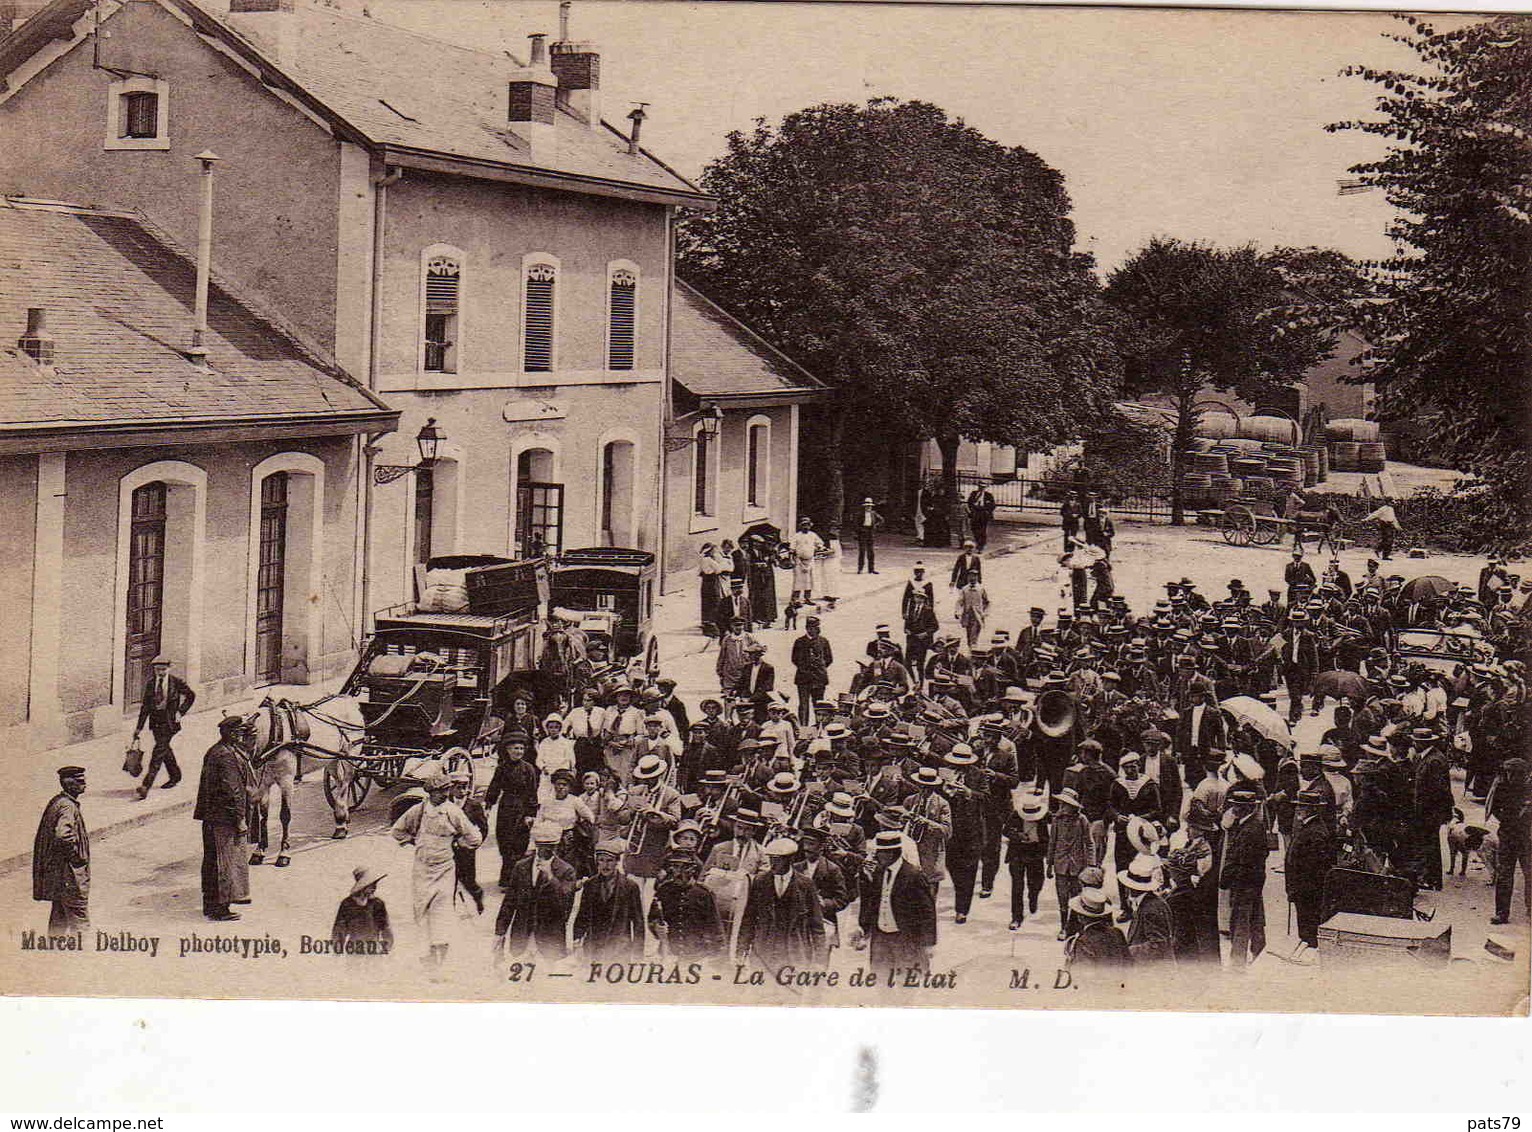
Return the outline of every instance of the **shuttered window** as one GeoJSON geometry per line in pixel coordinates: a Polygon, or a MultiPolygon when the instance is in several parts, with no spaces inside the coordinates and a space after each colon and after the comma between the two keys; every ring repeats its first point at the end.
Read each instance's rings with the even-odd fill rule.
{"type": "Polygon", "coordinates": [[[556,287],[557,270],[552,264],[534,263],[527,268],[525,285],[524,336],[524,372],[548,372],[553,370],[556,287]]]}
{"type": "Polygon", "coordinates": [[[152,92],[138,91],[122,95],[120,120],[121,126],[121,138],[152,139],[158,136],[158,95],[152,92]]]}
{"type": "Polygon", "coordinates": [[[699,428],[695,435],[693,478],[693,512],[699,516],[708,516],[713,514],[713,438],[699,428]]]}
{"type": "Polygon", "coordinates": [[[769,445],[769,426],[765,424],[751,424],[747,431],[747,504],[753,507],[764,506],[767,476],[766,462],[769,445]]]}
{"type": "Polygon", "coordinates": [[[635,346],[636,294],[637,274],[627,268],[618,268],[612,272],[609,290],[609,347],[608,368],[612,370],[630,370],[634,368],[635,346]]]}
{"type": "Polygon", "coordinates": [[[427,263],[425,283],[424,369],[429,372],[457,372],[457,342],[460,300],[461,264],[449,256],[436,256],[427,263]]]}

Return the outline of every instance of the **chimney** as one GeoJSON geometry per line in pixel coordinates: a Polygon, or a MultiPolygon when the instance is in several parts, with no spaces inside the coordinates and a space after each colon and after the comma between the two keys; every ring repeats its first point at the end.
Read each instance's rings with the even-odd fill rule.
{"type": "Polygon", "coordinates": [[[512,129],[530,145],[535,160],[540,150],[544,152],[554,143],[557,88],[557,80],[548,63],[545,32],[529,35],[531,49],[529,65],[513,72],[508,85],[508,122],[512,129]]]}
{"type": "Polygon", "coordinates": [[[55,353],[55,343],[46,331],[46,309],[41,307],[32,307],[27,310],[27,323],[24,333],[18,340],[18,347],[35,361],[44,366],[53,364],[55,353]]]}
{"type": "Polygon", "coordinates": [[[200,163],[201,185],[195,291],[195,319],[190,346],[186,352],[189,359],[204,364],[207,352],[205,341],[208,325],[208,299],[210,284],[210,266],[212,242],[213,166],[220,158],[210,151],[204,151],[193,158],[200,163]]]}
{"type": "Polygon", "coordinates": [[[569,20],[570,0],[563,0],[560,6],[560,38],[552,47],[550,65],[558,81],[558,104],[586,122],[593,130],[601,127],[600,85],[600,57],[594,44],[569,40],[569,20]]]}
{"type": "Polygon", "coordinates": [[[629,140],[628,153],[637,156],[640,152],[640,139],[642,124],[646,117],[645,108],[649,103],[636,103],[634,109],[627,116],[632,123],[629,140]]]}
{"type": "Polygon", "coordinates": [[[229,23],[238,33],[251,41],[277,65],[291,62],[295,56],[298,36],[297,17],[294,12],[295,0],[229,0],[229,23]]]}

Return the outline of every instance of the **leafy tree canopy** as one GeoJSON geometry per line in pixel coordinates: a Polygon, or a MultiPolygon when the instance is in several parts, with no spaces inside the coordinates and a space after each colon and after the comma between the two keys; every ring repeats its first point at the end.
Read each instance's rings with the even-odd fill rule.
{"type": "Polygon", "coordinates": [[[1527,402],[1532,363],[1532,16],[1513,15],[1443,30],[1422,16],[1399,16],[1405,30],[1389,37],[1414,51],[1420,66],[1412,73],[1357,65],[1344,72],[1377,84],[1376,118],[1334,123],[1330,131],[1361,131],[1389,141],[1385,157],[1351,168],[1362,186],[1382,189],[1399,213],[1390,230],[1399,254],[1370,266],[1377,298],[1364,307],[1361,329],[1374,346],[1362,359],[1366,379],[1377,383],[1382,418],[1423,421],[1442,457],[1484,478],[1486,537],[1507,527],[1524,531],[1528,520],[1527,402]]]}

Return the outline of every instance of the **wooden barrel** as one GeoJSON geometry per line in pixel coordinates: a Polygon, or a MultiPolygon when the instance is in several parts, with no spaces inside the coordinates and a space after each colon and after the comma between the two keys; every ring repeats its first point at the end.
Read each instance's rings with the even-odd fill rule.
{"type": "Polygon", "coordinates": [[[1263,451],[1263,441],[1247,438],[1231,438],[1220,442],[1219,447],[1231,450],[1236,450],[1248,454],[1257,454],[1263,451]]]}
{"type": "Polygon", "coordinates": [[[1226,413],[1203,413],[1194,426],[1195,435],[1208,438],[1222,439],[1235,437],[1239,435],[1238,423],[1234,417],[1226,413]]]}
{"type": "Polygon", "coordinates": [[[1209,502],[1211,481],[1210,476],[1204,473],[1194,472],[1189,472],[1182,475],[1182,489],[1183,503],[1188,506],[1195,507],[1200,507],[1209,502]]]}
{"type": "Polygon", "coordinates": [[[1190,453],[1190,469],[1209,475],[1228,475],[1228,459],[1225,454],[1217,452],[1190,453]]]}
{"type": "Polygon", "coordinates": [[[1344,472],[1352,472],[1358,470],[1358,446],[1357,442],[1346,440],[1335,440],[1329,444],[1331,465],[1334,470],[1344,472]]]}
{"type": "Polygon", "coordinates": [[[1245,495],[1252,498],[1268,500],[1274,498],[1275,493],[1274,484],[1271,478],[1264,476],[1246,477],[1243,481],[1245,495]]]}
{"type": "Polygon", "coordinates": [[[1275,441],[1289,444],[1296,443],[1298,436],[1298,428],[1294,422],[1285,417],[1262,415],[1244,417],[1239,424],[1239,436],[1264,441],[1275,441]]]}
{"type": "Polygon", "coordinates": [[[1215,439],[1206,437],[1193,436],[1190,441],[1190,446],[1186,451],[1190,453],[1196,453],[1212,451],[1218,443],[1215,439]]]}
{"type": "Polygon", "coordinates": [[[1248,455],[1229,460],[1230,474],[1243,477],[1258,476],[1265,475],[1267,470],[1267,461],[1261,457],[1248,455]]]}
{"type": "Polygon", "coordinates": [[[1304,486],[1313,486],[1319,482],[1320,461],[1318,449],[1312,446],[1306,446],[1301,452],[1301,458],[1303,462],[1304,476],[1304,486]]]}
{"type": "Polygon", "coordinates": [[[1328,479],[1330,471],[1330,452],[1328,446],[1324,445],[1316,445],[1319,461],[1319,482],[1324,482],[1328,479]]]}
{"type": "Polygon", "coordinates": [[[1379,427],[1376,422],[1353,418],[1340,418],[1327,423],[1325,427],[1326,438],[1333,440],[1345,440],[1363,442],[1370,442],[1379,440],[1379,427]]]}
{"type": "Polygon", "coordinates": [[[1380,472],[1384,470],[1386,459],[1386,449],[1385,444],[1379,441],[1362,441],[1357,444],[1357,467],[1360,471],[1372,473],[1380,472]]]}

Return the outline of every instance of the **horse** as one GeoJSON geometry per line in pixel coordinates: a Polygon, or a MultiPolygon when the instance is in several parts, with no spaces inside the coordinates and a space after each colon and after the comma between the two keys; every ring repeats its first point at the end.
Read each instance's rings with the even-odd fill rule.
{"type": "Polygon", "coordinates": [[[537,666],[539,671],[552,679],[557,686],[560,699],[567,703],[578,703],[582,690],[593,680],[593,667],[589,653],[589,644],[586,633],[574,625],[559,619],[550,618],[543,637],[543,645],[537,666]]]}
{"type": "Polygon", "coordinates": [[[252,826],[257,845],[248,862],[252,865],[263,864],[269,844],[269,795],[274,786],[280,793],[281,838],[275,865],[283,868],[291,864],[290,851],[291,802],[297,773],[302,731],[306,729],[296,706],[288,701],[277,702],[266,696],[247,719],[253,738],[250,762],[255,779],[255,789],[252,801],[252,826]]]}

